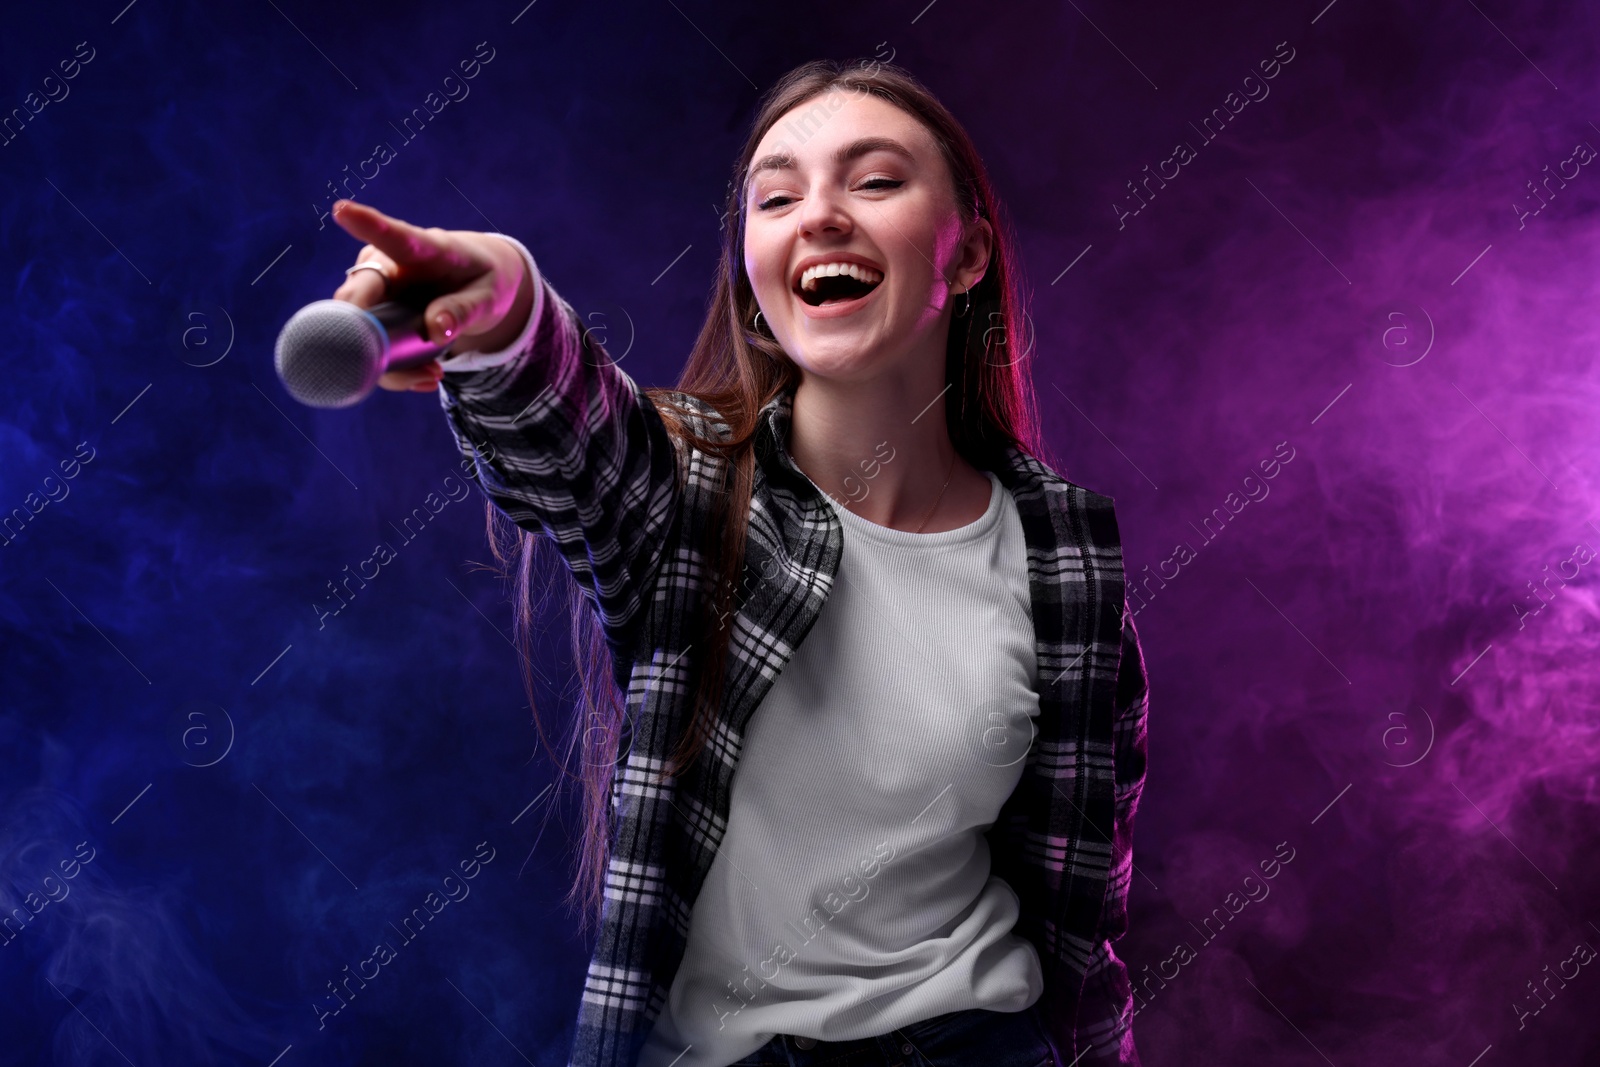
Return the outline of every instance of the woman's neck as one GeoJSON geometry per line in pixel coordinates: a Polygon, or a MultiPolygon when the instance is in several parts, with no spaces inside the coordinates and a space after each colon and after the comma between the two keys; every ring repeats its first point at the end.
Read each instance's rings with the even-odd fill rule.
{"type": "Polygon", "coordinates": [[[910,532],[934,533],[959,528],[979,519],[988,508],[992,490],[989,480],[955,451],[946,427],[945,404],[954,397],[941,381],[908,381],[902,376],[888,375],[866,382],[839,383],[807,375],[795,391],[789,441],[790,454],[807,477],[849,511],[879,526],[910,532]]]}

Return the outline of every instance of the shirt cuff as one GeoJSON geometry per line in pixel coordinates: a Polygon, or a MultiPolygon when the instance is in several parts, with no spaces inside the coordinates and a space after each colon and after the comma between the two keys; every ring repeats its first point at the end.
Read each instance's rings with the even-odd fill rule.
{"type": "Polygon", "coordinates": [[[440,365],[445,373],[469,372],[499,366],[513,359],[527,347],[537,327],[543,310],[544,288],[539,271],[529,250],[517,239],[501,232],[491,232],[491,235],[508,241],[518,250],[529,272],[533,295],[533,302],[526,324],[518,337],[504,348],[494,352],[464,351],[440,359],[440,365]]]}

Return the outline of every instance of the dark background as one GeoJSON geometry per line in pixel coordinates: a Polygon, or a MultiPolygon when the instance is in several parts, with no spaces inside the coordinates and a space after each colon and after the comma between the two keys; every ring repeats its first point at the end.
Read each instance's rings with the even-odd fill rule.
{"type": "MultiPolygon", "coordinates": [[[[814,56],[892,58],[923,78],[972,130],[1014,218],[1033,297],[1036,384],[1062,474],[1116,499],[1130,574],[1142,578],[1186,542],[1197,554],[1138,614],[1151,683],[1149,779],[1137,823],[1130,932],[1116,947],[1137,980],[1187,942],[1198,956],[1150,997],[1134,1028],[1146,1064],[1589,1064],[1600,1058],[1600,968],[1585,966],[1536,1013],[1528,985],[1600,939],[1596,734],[1597,561],[1577,563],[1574,549],[1599,550],[1597,166],[1586,165],[1535,215],[1530,183],[1600,138],[1595,6],[1486,0],[1017,5],[812,3],[759,10],[738,3],[333,5],[284,0],[224,5],[111,2],[37,7],[6,21],[0,108],[68,90],[0,144],[8,345],[0,429],[0,512],[67,490],[1,542],[0,905],[17,908],[82,842],[93,859],[0,953],[0,1059],[9,1064],[563,1062],[589,949],[558,907],[573,848],[518,678],[506,586],[488,570],[481,497],[450,505],[322,630],[312,607],[456,467],[436,395],[383,394],[344,412],[306,409],[285,395],[271,367],[272,340],[289,313],[334,291],[359,245],[325,218],[330,183],[388,141],[396,153],[357,197],[417,224],[514,233],[643,385],[672,385],[705,310],[729,165],[760,90],[814,56]],[[483,841],[495,859],[358,998],[319,1030],[313,1001],[483,841]],[[1210,144],[1192,129],[1283,43],[1295,56],[1210,144]],[[410,142],[395,127],[482,43],[494,58],[410,142]],[[1295,457],[1212,541],[1197,528],[1282,441],[1295,457]],[[1207,944],[1195,927],[1284,843],[1295,858],[1207,944]],[[1134,217],[1127,185],[1184,140],[1198,155],[1134,217]]],[[[565,623],[552,607],[538,657],[541,708],[571,707],[565,623]]]]}

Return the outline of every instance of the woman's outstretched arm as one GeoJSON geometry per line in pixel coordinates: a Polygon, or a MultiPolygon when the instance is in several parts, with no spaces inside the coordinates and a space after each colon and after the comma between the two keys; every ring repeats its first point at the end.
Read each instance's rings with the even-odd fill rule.
{"type": "Polygon", "coordinates": [[[604,624],[620,677],[680,499],[677,451],[651,400],[604,353],[569,306],[543,278],[526,246],[505,234],[423,228],[354,201],[339,201],[332,210],[337,224],[365,243],[355,261],[380,270],[351,270],[333,296],[368,308],[388,299],[426,300],[424,326],[429,339],[453,352],[443,367],[438,360],[381,375],[377,384],[389,390],[441,390],[441,401],[458,444],[490,501],[520,527],[550,535],[604,624]]]}
{"type": "Polygon", "coordinates": [[[642,616],[680,496],[677,452],[651,399],[606,354],[569,304],[546,282],[528,249],[513,237],[493,233],[516,248],[533,295],[531,311],[518,336],[499,352],[463,352],[445,362],[439,397],[463,456],[475,461],[479,482],[492,502],[522,528],[549,534],[599,614],[615,653],[625,651],[642,616]]]}

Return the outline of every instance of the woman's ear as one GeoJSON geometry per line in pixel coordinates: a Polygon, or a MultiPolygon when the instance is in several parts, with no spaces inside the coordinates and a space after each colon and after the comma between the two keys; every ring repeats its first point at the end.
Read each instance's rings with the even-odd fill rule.
{"type": "Polygon", "coordinates": [[[969,226],[963,246],[961,259],[957,274],[957,284],[965,291],[975,287],[985,276],[993,245],[993,230],[987,219],[979,218],[969,226]]]}

